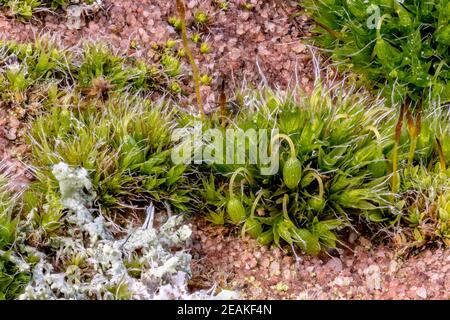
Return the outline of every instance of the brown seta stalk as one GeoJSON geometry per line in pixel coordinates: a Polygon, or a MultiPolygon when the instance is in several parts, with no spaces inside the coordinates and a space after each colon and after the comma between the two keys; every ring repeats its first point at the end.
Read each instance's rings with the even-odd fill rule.
{"type": "Polygon", "coordinates": [[[399,158],[398,160],[399,155],[398,155],[402,129],[403,127],[403,122],[408,102],[406,102],[401,106],[399,118],[396,125],[395,130],[395,134],[394,139],[395,141],[393,150],[392,161],[392,185],[391,187],[394,194],[398,192],[400,184],[400,177],[398,171],[398,166],[399,158]]]}
{"type": "Polygon", "coordinates": [[[446,162],[445,157],[440,140],[437,138],[436,137],[437,150],[439,155],[440,165],[441,172],[447,171],[446,170],[446,162]]]}
{"type": "Polygon", "coordinates": [[[413,164],[415,153],[417,146],[417,141],[421,131],[421,127],[422,117],[421,109],[419,109],[415,118],[415,120],[412,114],[408,109],[407,114],[406,112],[408,127],[408,131],[411,141],[409,153],[408,158],[408,165],[412,167],[413,164]]]}
{"type": "Polygon", "coordinates": [[[218,100],[221,116],[221,126],[224,127],[225,127],[226,123],[226,102],[227,100],[225,92],[225,77],[223,74],[221,78],[219,81],[219,102],[218,100]]]}
{"type": "Polygon", "coordinates": [[[196,63],[193,57],[191,50],[190,50],[187,36],[186,17],[186,12],[184,0],[176,0],[177,9],[180,16],[181,24],[181,30],[183,46],[186,53],[189,59],[191,65],[196,96],[198,108],[201,118],[203,119],[205,115],[200,90],[200,80],[199,71],[196,63]]]}

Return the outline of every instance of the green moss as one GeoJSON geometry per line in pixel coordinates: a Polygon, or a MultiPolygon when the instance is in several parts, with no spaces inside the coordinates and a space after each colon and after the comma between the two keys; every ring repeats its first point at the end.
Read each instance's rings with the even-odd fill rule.
{"type": "Polygon", "coordinates": [[[164,54],[161,59],[161,63],[164,69],[164,71],[168,76],[173,77],[179,76],[181,73],[181,62],[175,57],[170,54],[164,54]]]}
{"type": "Polygon", "coordinates": [[[62,160],[72,166],[87,168],[91,173],[99,204],[105,208],[117,208],[124,204],[149,198],[160,201],[165,201],[179,209],[185,209],[186,192],[176,187],[175,182],[182,184],[184,167],[179,165],[174,171],[170,158],[171,145],[170,136],[171,121],[170,114],[163,112],[162,106],[154,105],[140,98],[125,96],[110,99],[104,103],[101,113],[94,104],[86,106],[82,113],[55,107],[47,114],[37,119],[33,124],[30,132],[32,141],[33,165],[41,167],[48,167],[62,160]]]}
{"type": "Polygon", "coordinates": [[[448,0],[426,2],[418,0],[392,1],[370,1],[357,0],[317,1],[313,0],[300,3],[317,23],[315,31],[319,34],[314,40],[316,44],[330,50],[332,58],[343,67],[358,72],[363,78],[364,85],[368,82],[396,102],[403,103],[408,97],[416,104],[426,107],[433,107],[433,102],[439,98],[442,104],[450,102],[450,54],[448,48],[450,44],[450,14],[448,0]]]}
{"type": "Polygon", "coordinates": [[[199,10],[194,13],[194,19],[197,24],[204,24],[208,23],[209,19],[209,17],[207,13],[203,11],[199,10]]]}
{"type": "Polygon", "coordinates": [[[180,29],[181,31],[181,21],[178,17],[172,16],[173,17],[169,17],[168,21],[169,25],[170,25],[175,28],[175,29],[179,31],[180,29]]]}
{"type": "Polygon", "coordinates": [[[199,48],[200,52],[200,53],[205,54],[211,53],[210,52],[211,50],[209,44],[205,42],[203,42],[202,44],[201,42],[200,49],[199,48]]]}

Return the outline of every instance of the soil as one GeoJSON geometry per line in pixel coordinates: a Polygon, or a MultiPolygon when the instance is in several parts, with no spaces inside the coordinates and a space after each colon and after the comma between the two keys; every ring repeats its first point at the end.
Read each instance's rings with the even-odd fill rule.
{"type": "MultiPolygon", "coordinates": [[[[242,8],[244,1],[238,0],[230,1],[227,11],[219,10],[213,1],[205,1],[191,0],[186,2],[188,7],[187,20],[193,22],[192,13],[201,10],[209,14],[209,23],[201,29],[202,39],[211,47],[210,54],[201,54],[197,44],[193,49],[195,58],[202,74],[207,74],[215,80],[225,74],[229,88],[237,88],[244,84],[258,85],[264,83],[283,88],[298,82],[307,90],[311,88],[313,77],[312,64],[307,47],[301,38],[309,35],[309,25],[306,16],[297,17],[294,21],[286,16],[284,9],[293,12],[296,8],[285,6],[281,7],[278,0],[263,1],[259,0],[246,1],[254,5],[250,11],[242,8]]],[[[62,11],[52,14],[43,14],[27,22],[0,16],[0,32],[1,38],[20,41],[31,41],[38,35],[49,34],[68,46],[78,46],[82,40],[105,41],[121,52],[151,61],[155,57],[154,44],[164,45],[168,39],[180,40],[178,32],[167,23],[169,17],[178,15],[171,1],[161,0],[105,1],[104,9],[92,17],[87,17],[80,30],[70,30],[66,24],[66,19],[62,11]]],[[[215,101],[210,87],[206,86],[202,90],[207,102],[215,101]]],[[[200,29],[191,25],[189,35],[200,29]]]]}
{"type": "Polygon", "coordinates": [[[333,255],[325,254],[321,257],[299,256],[297,259],[290,249],[273,247],[269,248],[260,245],[253,239],[239,237],[227,232],[222,228],[214,227],[198,218],[194,224],[194,236],[193,253],[195,260],[193,265],[194,277],[191,282],[193,287],[205,288],[217,284],[222,287],[239,291],[243,299],[402,299],[450,299],[450,250],[443,248],[426,249],[407,257],[391,246],[379,245],[373,246],[369,240],[361,235],[355,238],[353,244],[349,242],[347,248],[337,250],[333,255]]]}

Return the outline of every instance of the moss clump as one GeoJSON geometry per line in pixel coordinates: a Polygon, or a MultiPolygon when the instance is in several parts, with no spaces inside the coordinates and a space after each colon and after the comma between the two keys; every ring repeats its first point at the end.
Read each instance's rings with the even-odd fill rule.
{"type": "MultiPolygon", "coordinates": [[[[74,2],[69,0],[0,0],[0,7],[7,9],[8,13],[22,19],[27,20],[31,19],[33,15],[39,12],[59,9],[66,8],[74,2]]],[[[99,11],[102,5],[103,1],[101,0],[79,0],[75,4],[84,6],[83,9],[87,12],[95,12],[99,11]]]]}

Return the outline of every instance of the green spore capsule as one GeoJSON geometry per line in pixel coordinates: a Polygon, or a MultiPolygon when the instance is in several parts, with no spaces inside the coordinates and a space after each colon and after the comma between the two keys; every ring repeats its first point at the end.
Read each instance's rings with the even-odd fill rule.
{"type": "Polygon", "coordinates": [[[293,189],[297,188],[302,176],[302,167],[300,161],[296,158],[292,158],[292,157],[288,159],[283,167],[283,180],[289,189],[293,189]]]}
{"type": "Polygon", "coordinates": [[[247,216],[246,217],[246,212],[244,207],[242,203],[239,199],[233,197],[228,201],[227,206],[227,212],[230,219],[233,224],[238,224],[245,220],[247,216]]]}
{"type": "Polygon", "coordinates": [[[260,222],[255,218],[251,217],[249,217],[246,221],[243,227],[243,231],[248,234],[252,237],[254,238],[258,238],[262,232],[262,226],[260,222]]]}

